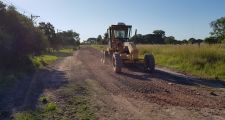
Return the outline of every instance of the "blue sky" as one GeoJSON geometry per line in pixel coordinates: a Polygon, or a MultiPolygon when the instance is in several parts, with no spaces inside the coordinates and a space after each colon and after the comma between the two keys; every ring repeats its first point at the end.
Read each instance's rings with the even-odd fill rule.
{"type": "Polygon", "coordinates": [[[211,29],[209,25],[210,22],[225,15],[225,0],[3,0],[13,4],[17,7],[19,11],[25,11],[25,14],[29,15],[32,14],[40,16],[39,21],[51,22],[55,27],[57,29],[63,30],[72,29],[80,34],[82,41],[90,37],[97,37],[100,33],[102,36],[110,24],[115,24],[118,22],[123,22],[129,24],[133,26],[133,31],[138,28],[138,33],[145,34],[152,33],[153,30],[160,29],[166,31],[166,36],[173,36],[179,40],[188,39],[192,37],[197,38],[204,38],[208,36],[211,29]]]}

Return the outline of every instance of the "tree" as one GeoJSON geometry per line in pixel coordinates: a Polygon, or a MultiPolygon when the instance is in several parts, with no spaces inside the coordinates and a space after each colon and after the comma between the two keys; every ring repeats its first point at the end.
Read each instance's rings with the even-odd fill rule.
{"type": "Polygon", "coordinates": [[[211,27],[213,28],[213,32],[211,32],[211,35],[215,37],[219,38],[220,41],[225,40],[225,17],[222,17],[210,23],[211,27]]]}
{"type": "Polygon", "coordinates": [[[161,38],[163,37],[158,34],[147,34],[143,36],[144,42],[144,43],[153,44],[164,44],[165,42],[164,43],[164,38],[161,38]]]}
{"type": "Polygon", "coordinates": [[[165,36],[165,31],[161,30],[155,30],[152,32],[156,35],[160,36],[162,38],[166,37],[165,36]]]}
{"type": "Polygon", "coordinates": [[[200,44],[204,41],[201,39],[197,39],[195,43],[197,43],[200,48],[200,44]]]}
{"type": "Polygon", "coordinates": [[[20,69],[18,70],[30,69],[32,65],[32,61],[30,60],[30,56],[40,54],[45,51],[48,42],[46,38],[42,32],[41,32],[34,26],[32,21],[26,16],[19,13],[14,6],[12,6],[6,7],[1,1],[0,4],[0,17],[1,15],[0,24],[0,71],[1,69],[8,70],[13,70],[20,69]]]}
{"type": "Polygon", "coordinates": [[[177,44],[177,39],[176,41],[175,37],[171,36],[167,37],[165,37],[165,43],[168,44],[177,44]]]}
{"type": "Polygon", "coordinates": [[[135,36],[131,37],[129,41],[133,42],[137,44],[141,43],[141,44],[145,43],[143,35],[140,34],[136,34],[138,35],[133,35],[135,36]]]}
{"type": "Polygon", "coordinates": [[[191,44],[193,44],[197,41],[196,40],[195,38],[191,38],[187,41],[191,44]]]}
{"type": "Polygon", "coordinates": [[[106,33],[108,32],[104,33],[104,38],[102,39],[107,40],[108,38],[108,33],[106,33]]]}
{"type": "Polygon", "coordinates": [[[104,32],[103,43],[103,44],[107,44],[109,35],[108,35],[107,31],[105,34],[104,32]]]}
{"type": "Polygon", "coordinates": [[[57,50],[59,46],[60,41],[58,41],[60,40],[56,38],[56,35],[54,27],[51,23],[40,22],[38,27],[47,37],[50,44],[50,48],[51,47],[55,50],[57,50]]]}
{"type": "Polygon", "coordinates": [[[186,44],[188,44],[188,40],[185,39],[181,41],[181,43],[186,44]]]}
{"type": "Polygon", "coordinates": [[[2,11],[6,11],[5,10],[6,5],[1,1],[0,2],[0,9],[1,13],[2,11]]]}
{"type": "Polygon", "coordinates": [[[80,39],[79,34],[73,31],[73,30],[70,30],[66,31],[60,32],[56,34],[57,38],[58,40],[59,38],[60,43],[59,41],[60,46],[72,46],[70,45],[75,46],[79,46],[80,44],[80,39]]]}
{"type": "Polygon", "coordinates": [[[216,37],[209,37],[205,39],[204,42],[210,44],[214,44],[219,43],[219,39],[216,37]]]}
{"type": "Polygon", "coordinates": [[[96,40],[97,44],[102,44],[103,42],[102,36],[100,35],[99,34],[96,40]]]}

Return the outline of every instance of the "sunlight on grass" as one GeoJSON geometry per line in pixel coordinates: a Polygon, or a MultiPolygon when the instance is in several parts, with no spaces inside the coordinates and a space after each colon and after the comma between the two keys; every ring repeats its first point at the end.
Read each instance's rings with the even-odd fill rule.
{"type": "Polygon", "coordinates": [[[16,120],[36,120],[33,114],[28,112],[23,112],[19,113],[16,113],[14,117],[15,119],[16,120]]]}
{"type": "Polygon", "coordinates": [[[107,45],[92,45],[90,46],[100,51],[105,50],[107,49],[107,45]]]}
{"type": "Polygon", "coordinates": [[[56,110],[56,104],[52,103],[48,103],[45,108],[45,110],[49,112],[49,111],[53,111],[56,110]]]}
{"type": "Polygon", "coordinates": [[[53,55],[43,55],[39,56],[36,56],[31,59],[35,67],[38,68],[44,66],[53,62],[58,59],[58,57],[53,55]]]}
{"type": "Polygon", "coordinates": [[[151,52],[154,54],[156,61],[157,64],[161,66],[165,66],[173,69],[199,76],[204,77],[214,78],[216,79],[220,78],[221,79],[225,79],[225,45],[208,45],[204,44],[206,45],[202,45],[199,47],[196,45],[139,45],[137,46],[139,50],[139,55],[142,56],[147,52],[151,52]]]}
{"type": "Polygon", "coordinates": [[[60,50],[59,51],[59,52],[66,53],[72,53],[73,51],[73,49],[71,48],[64,48],[60,50]]]}

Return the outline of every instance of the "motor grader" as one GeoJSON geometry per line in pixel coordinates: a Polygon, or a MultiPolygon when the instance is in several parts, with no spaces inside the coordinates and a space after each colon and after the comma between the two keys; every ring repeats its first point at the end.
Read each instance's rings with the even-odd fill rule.
{"type": "MultiPolygon", "coordinates": [[[[103,63],[107,63],[108,59],[112,64],[114,72],[119,73],[122,71],[122,66],[123,68],[124,64],[130,64],[134,65],[143,66],[144,70],[149,72],[153,72],[155,69],[155,63],[154,56],[150,53],[144,55],[144,59],[140,59],[138,55],[138,50],[135,45],[134,42],[129,42],[129,41],[131,34],[132,27],[131,25],[127,25],[123,23],[119,23],[116,25],[112,25],[107,29],[108,37],[108,45],[107,50],[102,51],[103,54],[101,60],[103,63]]],[[[136,36],[136,31],[135,34],[136,36]]]]}

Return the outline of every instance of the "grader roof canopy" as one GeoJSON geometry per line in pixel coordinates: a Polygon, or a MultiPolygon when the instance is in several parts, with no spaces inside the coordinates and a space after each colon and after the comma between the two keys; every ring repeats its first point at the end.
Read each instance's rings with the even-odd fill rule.
{"type": "Polygon", "coordinates": [[[109,28],[116,30],[124,29],[128,28],[132,28],[132,26],[130,25],[111,25],[111,27],[109,28]]]}

